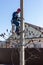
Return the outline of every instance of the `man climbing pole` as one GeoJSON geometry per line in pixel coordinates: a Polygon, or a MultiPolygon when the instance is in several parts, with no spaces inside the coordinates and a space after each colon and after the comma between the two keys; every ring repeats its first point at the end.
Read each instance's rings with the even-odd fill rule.
{"type": "Polygon", "coordinates": [[[19,28],[20,22],[19,24],[20,20],[20,17],[18,15],[21,11],[21,9],[19,7],[16,12],[13,12],[12,19],[11,23],[15,25],[16,26],[16,30],[14,31],[18,34],[17,35],[21,34],[18,32],[20,31],[19,28]]]}

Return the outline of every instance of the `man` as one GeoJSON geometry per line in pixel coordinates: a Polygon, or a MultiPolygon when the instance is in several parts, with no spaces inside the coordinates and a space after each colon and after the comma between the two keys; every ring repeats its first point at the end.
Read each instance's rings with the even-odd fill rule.
{"type": "Polygon", "coordinates": [[[16,12],[14,12],[12,16],[12,21],[11,22],[13,25],[14,23],[16,27],[16,31],[14,31],[18,34],[16,35],[19,35],[19,26],[20,22],[19,24],[20,18],[19,16],[18,18],[18,14],[22,11],[21,10],[19,7],[16,12]]]}

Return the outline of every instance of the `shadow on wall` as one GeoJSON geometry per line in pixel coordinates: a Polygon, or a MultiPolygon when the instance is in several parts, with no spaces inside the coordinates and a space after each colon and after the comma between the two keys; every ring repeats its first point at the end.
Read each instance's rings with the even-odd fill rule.
{"type": "Polygon", "coordinates": [[[17,49],[11,48],[0,48],[0,64],[10,64],[11,65],[12,64],[19,65],[19,53],[17,49]]]}
{"type": "MultiPolygon", "coordinates": [[[[13,64],[16,65],[20,65],[20,53],[19,55],[20,50],[17,48],[0,48],[0,64],[8,64],[6,65],[11,64],[9,65],[13,64]]],[[[25,51],[25,65],[43,65],[43,48],[38,48],[40,49],[36,48],[26,48],[25,51]]]]}

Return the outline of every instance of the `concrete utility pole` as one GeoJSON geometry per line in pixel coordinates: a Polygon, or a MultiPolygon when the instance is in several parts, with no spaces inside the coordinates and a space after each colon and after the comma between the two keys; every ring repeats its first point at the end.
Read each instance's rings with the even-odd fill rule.
{"type": "MultiPolygon", "coordinates": [[[[24,33],[22,32],[21,31],[20,38],[20,42],[21,46],[20,47],[20,65],[25,65],[25,57],[24,50],[24,46],[23,46],[25,43],[24,37],[24,33]]],[[[24,26],[23,17],[23,0],[20,0],[20,4],[21,12],[20,16],[21,18],[21,29],[19,30],[23,31],[24,30],[24,26]]]]}

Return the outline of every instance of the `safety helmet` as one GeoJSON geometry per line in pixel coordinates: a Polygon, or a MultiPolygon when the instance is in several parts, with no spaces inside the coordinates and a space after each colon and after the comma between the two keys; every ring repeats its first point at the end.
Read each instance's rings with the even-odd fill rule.
{"type": "Polygon", "coordinates": [[[18,13],[22,11],[21,10],[19,7],[17,10],[18,13]]]}

